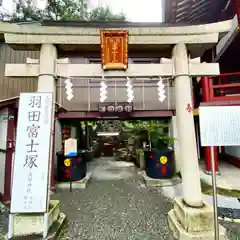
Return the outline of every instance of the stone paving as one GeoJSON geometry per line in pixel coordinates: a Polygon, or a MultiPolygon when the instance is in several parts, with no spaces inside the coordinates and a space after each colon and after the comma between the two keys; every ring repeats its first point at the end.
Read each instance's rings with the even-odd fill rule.
{"type": "MultiPolygon", "coordinates": [[[[217,185],[219,188],[236,190],[240,190],[240,181],[238,180],[239,178],[239,168],[236,167],[228,163],[223,161],[219,161],[219,169],[221,174],[216,176],[217,180],[217,185]]],[[[201,180],[205,183],[209,185],[212,185],[212,177],[204,172],[205,166],[205,165],[203,161],[200,161],[200,170],[201,170],[200,174],[201,180]]]]}
{"type": "Polygon", "coordinates": [[[60,190],[52,197],[55,199],[61,199],[62,212],[66,213],[69,221],[69,227],[62,239],[103,240],[156,240],[171,239],[167,223],[167,213],[172,207],[172,203],[159,192],[145,187],[139,179],[137,172],[133,166],[127,166],[118,162],[114,162],[108,159],[102,159],[96,162],[91,163],[89,167],[93,173],[91,181],[86,189],[74,189],[71,193],[67,190],[60,190]]]}

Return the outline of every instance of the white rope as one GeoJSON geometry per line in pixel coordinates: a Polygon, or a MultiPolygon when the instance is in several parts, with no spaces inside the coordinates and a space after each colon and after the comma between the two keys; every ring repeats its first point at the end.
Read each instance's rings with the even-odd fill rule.
{"type": "Polygon", "coordinates": [[[130,103],[133,101],[134,97],[134,93],[132,83],[130,78],[129,77],[125,78],[127,79],[126,88],[127,86],[126,92],[127,90],[127,99],[128,97],[127,102],[130,103]]]}
{"type": "Polygon", "coordinates": [[[105,80],[104,76],[102,76],[102,81],[100,83],[100,102],[104,102],[107,98],[107,89],[106,78],[105,80]]]}

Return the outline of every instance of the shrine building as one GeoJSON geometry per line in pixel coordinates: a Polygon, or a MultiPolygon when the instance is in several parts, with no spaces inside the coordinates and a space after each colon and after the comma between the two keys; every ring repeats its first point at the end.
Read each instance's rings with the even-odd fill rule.
{"type": "MultiPolygon", "coordinates": [[[[62,119],[102,119],[107,116],[120,117],[113,113],[120,111],[124,119],[155,118],[166,118],[171,120],[172,136],[178,140],[174,142],[174,151],[177,170],[182,172],[184,194],[183,198],[189,207],[202,207],[203,203],[201,191],[198,162],[201,157],[201,149],[199,144],[198,123],[198,107],[201,102],[214,102],[214,104],[228,104],[231,99],[231,104],[239,104],[240,96],[233,96],[233,92],[228,90],[236,87],[235,83],[223,82],[219,81],[226,78],[219,76],[221,68],[217,61],[223,53],[229,37],[238,27],[238,17],[220,22],[189,26],[178,24],[144,23],[109,23],[62,21],[44,21],[40,23],[0,23],[0,65],[1,69],[0,80],[0,104],[1,112],[0,131],[2,135],[0,147],[1,170],[0,174],[1,182],[0,191],[5,202],[10,201],[12,166],[14,159],[17,119],[18,100],[20,92],[51,92],[55,100],[53,104],[55,111],[53,134],[52,165],[51,187],[54,188],[54,169],[56,152],[61,149],[60,123],[62,119]],[[134,94],[134,98],[129,101],[125,86],[127,82],[131,82],[134,94]],[[100,96],[100,89],[103,82],[107,87],[107,100],[100,96]],[[215,59],[209,59],[209,54],[216,47],[215,59]],[[164,86],[164,90],[159,94],[158,87],[159,81],[164,86]],[[66,93],[66,87],[71,90],[66,93]]],[[[168,218],[173,219],[177,218],[172,212],[168,218]]],[[[171,224],[176,224],[174,219],[171,224]]]]}

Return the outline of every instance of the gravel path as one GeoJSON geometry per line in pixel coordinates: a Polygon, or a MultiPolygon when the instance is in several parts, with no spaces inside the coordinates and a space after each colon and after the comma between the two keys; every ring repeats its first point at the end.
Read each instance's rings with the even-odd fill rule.
{"type": "Polygon", "coordinates": [[[4,235],[7,233],[8,229],[8,213],[7,209],[3,210],[5,209],[1,209],[0,214],[0,240],[4,240],[4,235]]]}
{"type": "MultiPolygon", "coordinates": [[[[100,161],[90,162],[88,170],[93,173],[92,179],[86,189],[78,190],[74,189],[72,193],[67,190],[60,190],[52,196],[52,199],[60,199],[62,211],[67,214],[69,223],[61,240],[150,240],[173,240],[167,224],[167,213],[172,207],[172,202],[162,195],[162,188],[153,189],[145,187],[140,180],[135,169],[128,164],[120,162],[115,162],[108,158],[102,158],[100,161]]],[[[240,224],[221,222],[222,225],[227,228],[229,240],[240,240],[240,224]]],[[[0,212],[0,239],[4,239],[1,234],[6,234],[8,221],[8,212],[0,212]]]]}
{"type": "MultiPolygon", "coordinates": [[[[145,188],[139,179],[134,167],[125,167],[118,163],[117,165],[109,164],[108,160],[103,159],[101,163],[101,172],[94,171],[93,178],[86,189],[74,189],[72,193],[67,190],[62,190],[55,194],[52,198],[61,200],[62,211],[67,214],[69,222],[68,230],[64,235],[63,239],[100,240],[156,240],[171,239],[167,223],[167,213],[172,207],[172,203],[167,200],[162,194],[152,189],[145,188]],[[110,173],[107,178],[103,173],[107,171],[110,173]],[[115,180],[113,172],[116,176],[115,180]]],[[[99,164],[93,163],[92,168],[94,166],[99,168],[99,164]]]]}

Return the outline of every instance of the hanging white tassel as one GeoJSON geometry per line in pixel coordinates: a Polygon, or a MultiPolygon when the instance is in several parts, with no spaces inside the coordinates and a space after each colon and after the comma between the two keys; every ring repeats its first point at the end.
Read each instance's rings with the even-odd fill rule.
{"type": "Polygon", "coordinates": [[[129,77],[127,77],[127,81],[126,85],[127,89],[127,99],[128,97],[127,102],[130,103],[133,101],[134,97],[134,93],[132,83],[129,77]]]}
{"type": "Polygon", "coordinates": [[[158,90],[157,88],[158,92],[158,98],[160,102],[163,102],[165,100],[166,96],[165,85],[163,84],[163,80],[160,76],[159,79],[159,80],[157,84],[158,86],[158,90]]]}
{"type": "Polygon", "coordinates": [[[102,81],[100,83],[100,87],[101,85],[100,90],[100,101],[101,103],[105,101],[107,98],[107,87],[106,82],[104,78],[105,77],[102,77],[102,81]]]}
{"type": "Polygon", "coordinates": [[[74,97],[73,92],[73,88],[72,90],[73,85],[70,78],[67,78],[65,81],[65,86],[66,92],[65,92],[67,96],[67,100],[69,100],[69,101],[74,97]]]}

